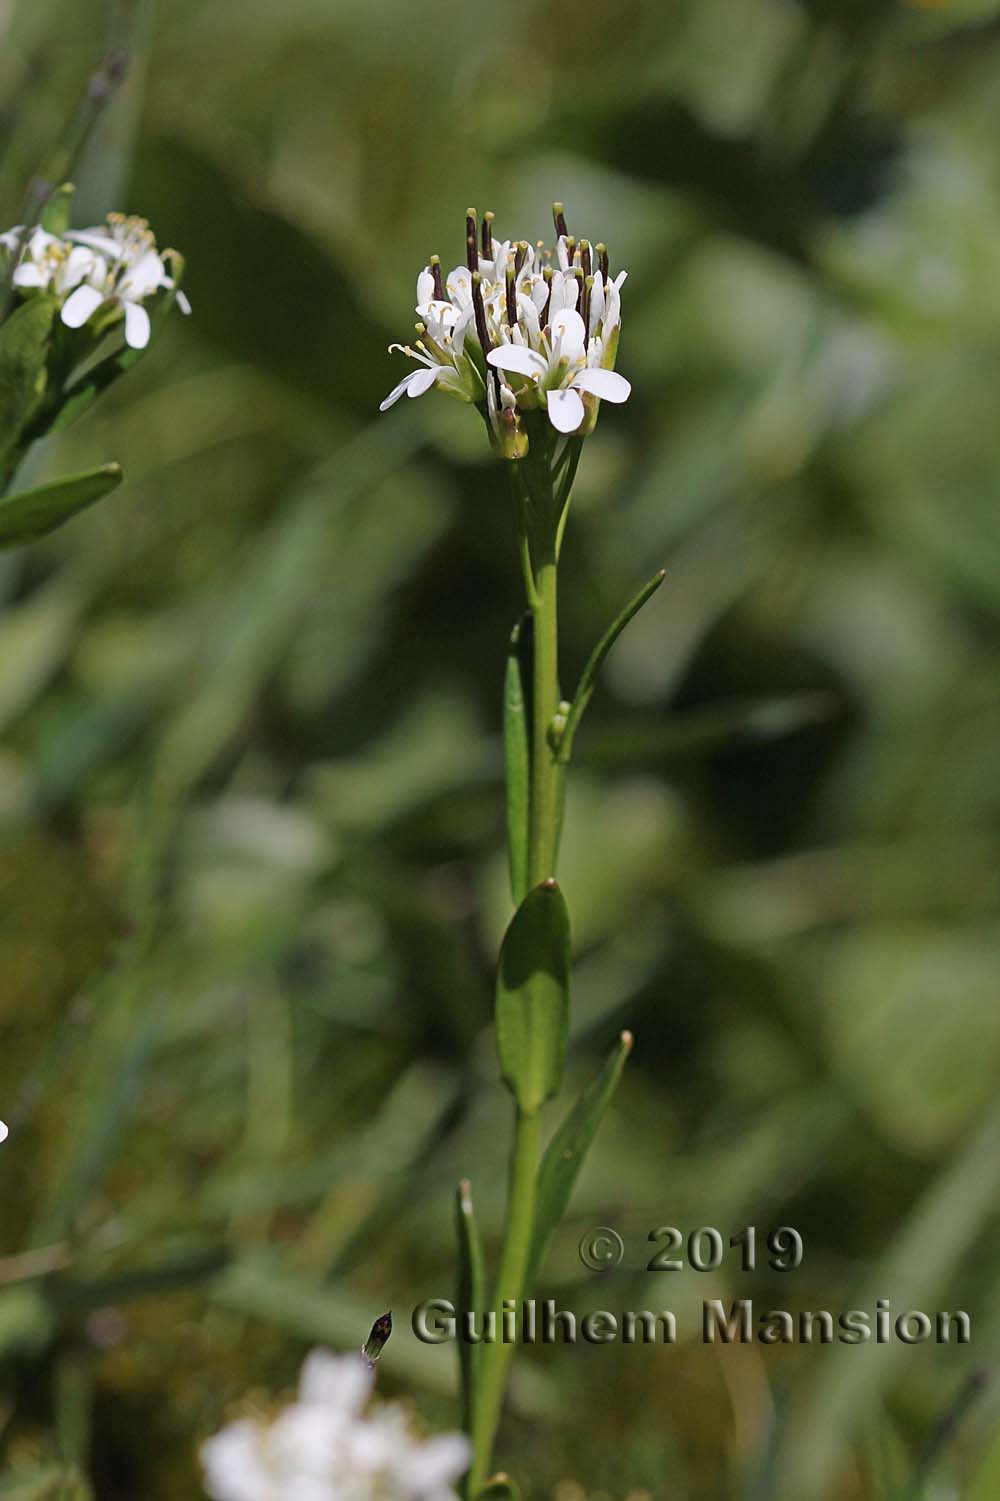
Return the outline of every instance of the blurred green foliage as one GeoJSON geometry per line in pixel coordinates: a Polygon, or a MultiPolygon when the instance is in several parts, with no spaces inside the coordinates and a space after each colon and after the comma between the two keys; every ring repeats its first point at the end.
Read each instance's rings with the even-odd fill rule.
{"type": "Polygon", "coordinates": [[[78,164],[80,204],[139,212],[186,255],[193,314],[78,427],[36,451],[23,484],[120,454],[127,482],[95,511],[0,565],[0,1013],[3,1019],[0,1286],[4,1495],[170,1501],[199,1494],[195,1447],[249,1393],[287,1389],[310,1343],[354,1347],[386,1306],[397,1316],[379,1380],[436,1426],[454,1424],[454,1350],[422,1346],[406,1328],[413,1303],[453,1286],[453,1183],[470,1173],[486,1243],[498,1240],[509,1107],[488,1030],[492,966],[507,914],[499,725],[505,642],[522,604],[507,495],[474,413],[437,398],[375,413],[402,370],[385,346],[410,332],[413,278],[432,251],[459,261],[465,203],[493,208],[504,232],[543,235],[552,197],[629,272],[619,366],[635,390],[588,441],[563,558],[563,653],[569,683],[621,603],[661,564],[668,581],[614,649],[577,745],[562,859],[577,961],[570,1082],[591,1078],[623,1024],[637,1042],[539,1288],[570,1308],[672,1307],[687,1338],[674,1349],[547,1349],[521,1358],[501,1450],[530,1498],[591,1496],[873,1501],[995,1493],[1000,1393],[987,1387],[943,1434],[939,1427],[1000,1335],[997,985],[1000,253],[1000,7],[992,0],[622,0],[513,0],[499,9],[444,0],[171,1],[19,0],[0,8],[0,218],[10,224],[105,45],[134,48],[133,71],[78,164]],[[968,1309],[972,1347],[707,1348],[697,1339],[702,1298],[744,1296],[762,1307],[968,1309]],[[806,1251],[798,1272],[645,1274],[648,1230],[796,1225],[806,1251]],[[596,1279],[576,1259],[580,1232],[615,1224],[628,1248],[622,1271],[596,1279]]]}

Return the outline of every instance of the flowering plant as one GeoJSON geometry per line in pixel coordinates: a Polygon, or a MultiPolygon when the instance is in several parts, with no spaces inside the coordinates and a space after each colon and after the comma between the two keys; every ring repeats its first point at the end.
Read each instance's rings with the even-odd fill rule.
{"type": "Polygon", "coordinates": [[[240,1417],[202,1445],[201,1454],[208,1494],[217,1501],[396,1501],[457,1501],[453,1485],[467,1468],[470,1448],[463,1435],[447,1433],[423,1441],[414,1437],[405,1410],[393,1403],[367,1410],[374,1377],[374,1365],[358,1355],[336,1356],[316,1350],[304,1362],[296,1401],[269,1421],[259,1417],[240,1417]]]}
{"type": "MultiPolygon", "coordinates": [[[[458,1306],[464,1311],[511,1309],[531,1288],[632,1045],[630,1033],[621,1034],[600,1074],[573,1105],[544,1152],[541,1148],[541,1110],[561,1087],[568,1028],[570,953],[569,917],[556,874],[565,780],[574,738],[601,664],[620,632],[663,581],[661,571],[630,602],[595,647],[572,699],[562,699],[558,674],[557,573],[571,490],[585,438],[594,430],[602,400],[621,403],[631,394],[628,381],[614,370],[620,334],[623,270],[612,278],[607,248],[569,234],[562,205],[554,204],[555,247],[496,238],[492,215],[466,214],[466,261],[445,277],[435,256],[418,274],[416,342],[393,346],[417,364],[382,402],[382,409],[435,388],[479,407],[495,452],[507,462],[528,611],[512,633],[505,680],[504,725],[508,851],[514,911],[499,956],[495,1017],[500,1073],[515,1099],[507,1216],[499,1264],[488,1294],[469,1182],[460,1183],[457,1199],[460,1263],[458,1306]]],[[[500,1342],[461,1346],[464,1422],[473,1446],[465,1493],[470,1501],[516,1494],[507,1477],[488,1478],[513,1345],[500,1342]]]]}
{"type": "MultiPolygon", "coordinates": [[[[0,324],[0,496],[6,491],[33,442],[75,420],[107,386],[144,354],[174,303],[188,313],[188,302],[179,285],[184,263],[175,251],[158,252],[154,236],[144,220],[112,213],[104,225],[77,231],[68,228],[73,190],[69,184],[51,196],[37,224],[20,225],[0,234],[0,286],[5,287],[4,316],[0,324]]],[[[15,546],[51,529],[113,490],[122,477],[118,464],[109,464],[0,499],[0,546],[15,546]]]]}

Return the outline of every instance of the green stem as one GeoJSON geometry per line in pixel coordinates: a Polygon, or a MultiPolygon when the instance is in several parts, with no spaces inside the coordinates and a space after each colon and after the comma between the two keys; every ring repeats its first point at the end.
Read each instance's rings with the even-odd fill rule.
{"type": "Polygon", "coordinates": [[[473,1501],[489,1474],[493,1447],[514,1344],[502,1342],[502,1315],[504,1302],[512,1299],[516,1309],[520,1305],[531,1250],[535,1213],[535,1198],[539,1149],[539,1116],[517,1110],[510,1173],[505,1237],[493,1304],[497,1320],[496,1343],[483,1345],[472,1432],[473,1458],[466,1485],[466,1495],[473,1501]]]}
{"type": "Polygon", "coordinates": [[[536,565],[535,578],[536,596],[532,611],[534,622],[534,697],[533,712],[529,854],[529,886],[535,886],[555,875],[558,817],[558,769],[556,752],[550,741],[550,732],[559,702],[557,658],[557,566],[554,550],[536,565]]]}
{"type": "MultiPolygon", "coordinates": [[[[532,888],[554,876],[558,841],[561,767],[549,734],[559,704],[557,588],[558,523],[564,512],[565,488],[560,502],[554,497],[542,518],[532,511],[525,491],[518,492],[519,530],[528,601],[533,617],[533,693],[528,880],[532,888]]],[[[503,1305],[521,1309],[534,1232],[540,1133],[539,1116],[516,1110],[504,1241],[492,1305],[497,1317],[497,1343],[481,1346],[472,1430],[473,1458],[466,1484],[466,1496],[472,1501],[487,1480],[514,1346],[501,1340],[503,1305]]]]}

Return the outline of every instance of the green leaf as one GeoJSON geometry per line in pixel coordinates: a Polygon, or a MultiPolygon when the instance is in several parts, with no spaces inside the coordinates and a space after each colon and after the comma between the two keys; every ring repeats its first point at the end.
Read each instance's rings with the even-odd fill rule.
{"type": "Polygon", "coordinates": [[[539,1177],[534,1236],[527,1280],[529,1288],[540,1272],[553,1235],[565,1212],[581,1167],[619,1082],[624,1065],[633,1045],[632,1033],[624,1031],[601,1070],[580,1095],[549,1144],[543,1157],[539,1177]]]}
{"type": "Polygon", "coordinates": [[[53,530],[115,489],[124,477],[118,464],[111,463],[69,478],[59,479],[0,500],[0,548],[12,547],[32,540],[53,530]]]}
{"type": "Polygon", "coordinates": [[[57,305],[54,298],[36,294],[18,307],[0,326],[0,461],[15,459],[18,441],[29,418],[44,392],[49,335],[57,305]]]}
{"type": "Polygon", "coordinates": [[[497,1472],[477,1493],[477,1501],[520,1501],[521,1495],[520,1489],[513,1480],[503,1472],[497,1472]]]}
{"type": "Polygon", "coordinates": [[[530,814],[530,721],[532,658],[532,617],[527,613],[511,633],[505,674],[503,726],[505,767],[507,837],[511,888],[515,905],[522,902],[528,890],[528,853],[530,814]]]}
{"type": "Polygon", "coordinates": [[[596,645],[585,667],[572,702],[560,742],[559,761],[565,764],[570,759],[573,739],[580,721],[594,690],[597,674],[615,641],[631,620],[659,588],[666,575],[664,569],[647,582],[612,623],[596,645]]]}
{"type": "MultiPolygon", "coordinates": [[[[466,1311],[478,1311],[484,1308],[484,1273],[482,1249],[471,1197],[471,1186],[468,1180],[461,1180],[456,1191],[456,1226],[459,1245],[459,1262],[457,1296],[457,1308],[459,1315],[466,1311]]],[[[459,1356],[464,1430],[471,1433],[473,1424],[473,1408],[477,1382],[477,1365],[480,1346],[460,1338],[457,1342],[459,1356]]]]}
{"type": "Polygon", "coordinates": [[[533,889],[518,908],[505,935],[499,961],[496,1003],[496,1033],[501,1072],[523,1112],[532,1114],[559,1089],[564,1064],[569,1008],[569,919],[564,897],[556,882],[552,879],[533,889]]]}
{"type": "Polygon", "coordinates": [[[55,189],[48,198],[42,211],[40,220],[41,226],[48,234],[64,236],[70,227],[75,187],[73,183],[65,182],[55,189]]]}

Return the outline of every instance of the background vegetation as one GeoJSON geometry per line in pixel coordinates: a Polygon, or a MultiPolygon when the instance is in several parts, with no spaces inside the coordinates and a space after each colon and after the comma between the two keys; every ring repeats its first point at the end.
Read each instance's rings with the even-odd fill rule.
{"type": "Polygon", "coordinates": [[[435,1426],[453,1425],[454,1350],[422,1347],[406,1326],[415,1301],[451,1291],[451,1185],[470,1172],[488,1239],[499,1233],[509,1101],[494,1077],[491,965],[507,915],[498,734],[503,642],[522,605],[503,479],[472,412],[439,398],[375,410],[403,369],[385,345],[410,331],[413,277],[431,252],[459,261],[466,202],[493,208],[505,232],[545,235],[552,197],[629,272],[620,363],[635,391],[588,442],[564,556],[564,658],[571,681],[610,614],[661,564],[669,580],[616,649],[578,744],[563,862],[578,963],[571,1075],[583,1081],[624,1024],[637,1045],[540,1289],[572,1308],[672,1307],[687,1338],[677,1349],[548,1349],[521,1359],[500,1451],[534,1496],[812,1501],[1000,1495],[999,1394],[984,1376],[997,1340],[1000,1009],[997,1005],[1000,266],[998,5],[847,0],[510,0],[500,7],[450,0],[145,1],[9,0],[0,6],[1,218],[9,224],[107,45],[133,49],[133,71],[78,168],[81,218],[136,210],[186,254],[193,318],[174,321],[158,353],[32,467],[34,476],[120,457],[128,482],[102,506],[27,552],[0,557],[0,1012],[2,1016],[0,1308],[5,1495],[172,1501],[200,1494],[195,1448],[247,1395],[286,1389],[314,1342],[353,1349],[386,1306],[397,1316],[379,1380],[435,1426]],[[766,1308],[966,1308],[973,1347],[705,1348],[697,1338],[700,1300],[740,1295],[766,1308]],[[650,1228],[794,1224],[806,1241],[798,1272],[646,1274],[650,1228]],[[627,1243],[620,1273],[589,1275],[575,1254],[581,1232],[614,1225],[627,1243]]]}

